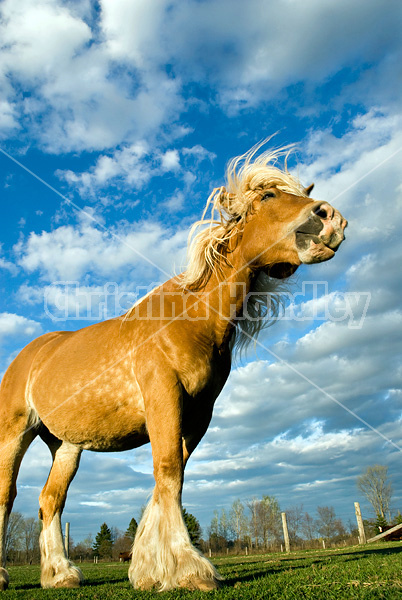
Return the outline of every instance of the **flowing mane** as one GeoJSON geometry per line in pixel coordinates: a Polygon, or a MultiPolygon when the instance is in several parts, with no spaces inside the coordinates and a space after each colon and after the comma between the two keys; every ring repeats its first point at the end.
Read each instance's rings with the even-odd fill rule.
{"type": "MultiPolygon", "coordinates": [[[[188,253],[188,267],[181,277],[181,286],[195,292],[201,291],[206,285],[214,272],[219,276],[223,264],[230,264],[227,251],[230,240],[237,235],[241,235],[245,220],[252,210],[252,202],[259,197],[263,190],[274,186],[285,192],[296,195],[306,197],[305,189],[299,181],[288,172],[286,159],[294,146],[288,146],[268,150],[256,156],[265,141],[251,148],[248,152],[231,160],[226,168],[226,187],[215,188],[208,199],[201,219],[192,226],[189,236],[188,253]],[[281,156],[285,156],[284,168],[280,169],[275,165],[281,156]]],[[[231,349],[241,351],[247,347],[263,328],[267,327],[275,321],[283,304],[280,293],[287,289],[286,284],[261,272],[255,279],[246,300],[247,307],[244,315],[238,319],[235,333],[231,341],[231,349]]]]}
{"type": "Polygon", "coordinates": [[[245,315],[244,313],[237,319],[235,328],[230,342],[230,346],[232,353],[238,352],[240,356],[254,340],[255,341],[261,330],[267,328],[275,322],[282,308],[284,307],[286,295],[284,294],[289,288],[289,284],[279,280],[270,277],[262,271],[254,281],[245,301],[246,306],[245,315]]]}
{"type": "Polygon", "coordinates": [[[257,152],[265,143],[265,141],[258,144],[242,155],[231,160],[226,168],[226,187],[215,188],[208,199],[201,219],[195,223],[190,230],[188,248],[188,267],[181,277],[181,286],[196,292],[203,289],[214,272],[219,275],[222,264],[228,264],[227,251],[229,241],[236,235],[241,234],[246,217],[251,212],[253,201],[259,197],[264,189],[274,187],[291,194],[306,197],[306,192],[300,181],[289,173],[286,159],[294,146],[288,146],[268,150],[256,156],[257,152]],[[281,156],[286,156],[283,170],[275,166],[281,156]]]}

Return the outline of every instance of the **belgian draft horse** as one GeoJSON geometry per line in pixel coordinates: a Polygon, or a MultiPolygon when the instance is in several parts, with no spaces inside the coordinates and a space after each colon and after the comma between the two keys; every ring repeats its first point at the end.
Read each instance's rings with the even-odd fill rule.
{"type": "Polygon", "coordinates": [[[209,198],[202,219],[192,229],[188,267],[185,272],[172,278],[139,301],[124,316],[95,324],[75,332],[50,332],[36,339],[23,349],[6,371],[0,389],[0,533],[1,537],[0,590],[8,587],[8,574],[5,567],[5,539],[8,519],[16,493],[16,480],[23,454],[38,434],[48,446],[54,461],[39,500],[39,516],[43,525],[40,537],[41,559],[41,583],[43,587],[77,587],[83,579],[81,572],[66,556],[61,532],[61,517],[69,486],[78,468],[82,451],[124,451],[151,442],[156,486],[139,525],[132,551],[129,579],[135,588],[166,590],[177,587],[205,590],[216,589],[221,578],[213,566],[191,543],[182,517],[181,502],[184,467],[206,431],[211,419],[214,403],[229,375],[233,348],[253,338],[275,310],[274,282],[291,276],[301,263],[318,263],[332,258],[344,238],[345,220],[329,203],[310,199],[311,186],[306,189],[284,168],[275,165],[285,149],[261,152],[258,146],[228,165],[226,187],[216,188],[209,198]]]}

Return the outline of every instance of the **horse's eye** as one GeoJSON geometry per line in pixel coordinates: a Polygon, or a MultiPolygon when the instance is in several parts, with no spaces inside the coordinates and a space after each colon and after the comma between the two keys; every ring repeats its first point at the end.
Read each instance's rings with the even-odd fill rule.
{"type": "Polygon", "coordinates": [[[274,198],[275,197],[275,193],[272,191],[268,191],[267,193],[266,191],[262,197],[262,200],[266,200],[270,198],[274,198]]]}

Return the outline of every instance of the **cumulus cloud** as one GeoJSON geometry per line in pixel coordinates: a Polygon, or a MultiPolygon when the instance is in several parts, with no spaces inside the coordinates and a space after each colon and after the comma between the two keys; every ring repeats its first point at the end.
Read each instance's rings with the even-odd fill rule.
{"type": "Polygon", "coordinates": [[[157,147],[152,147],[142,141],[115,150],[111,153],[99,155],[95,164],[88,171],[77,173],[70,170],[57,170],[56,175],[78,191],[81,196],[96,199],[99,191],[111,186],[117,189],[135,191],[144,189],[152,178],[161,177],[168,173],[174,173],[177,179],[183,186],[183,191],[177,190],[166,204],[171,210],[178,209],[182,206],[185,194],[196,179],[194,172],[203,161],[212,161],[216,158],[215,154],[198,145],[189,148],[185,147],[180,149],[172,148],[163,151],[157,147]]]}
{"type": "Polygon", "coordinates": [[[0,269],[3,269],[7,271],[12,274],[16,274],[16,273],[18,270],[15,264],[1,257],[0,258],[0,269]]]}
{"type": "Polygon", "coordinates": [[[73,187],[77,188],[81,196],[94,196],[98,190],[122,180],[127,185],[137,188],[141,188],[150,178],[152,174],[152,166],[145,160],[148,150],[146,145],[140,141],[136,143],[115,151],[112,155],[100,155],[95,164],[88,172],[76,173],[70,170],[57,170],[56,174],[59,178],[64,180],[73,187]]]}
{"type": "Polygon", "coordinates": [[[284,87],[303,81],[319,81],[346,67],[355,67],[358,61],[380,60],[388,53],[400,51],[396,13],[401,8],[395,0],[386,12],[375,1],[365,3],[364,8],[358,3],[339,2],[329,9],[315,0],[310,0],[302,5],[285,3],[275,0],[262,10],[258,0],[252,0],[246,4],[240,1],[222,0],[218,2],[158,2],[158,9],[152,12],[145,2],[136,3],[135,7],[125,0],[103,0],[102,5],[102,25],[111,52],[121,60],[131,61],[138,65],[157,64],[167,61],[174,65],[175,72],[184,80],[213,84],[221,103],[230,110],[244,106],[255,106],[284,87]],[[342,30],[342,44],[338,35],[342,30]],[[374,25],[381,22],[381,28],[374,25]]]}
{"type": "Polygon", "coordinates": [[[41,333],[42,329],[40,323],[17,314],[4,312],[0,314],[0,338],[2,341],[7,337],[11,336],[21,338],[25,337],[30,338],[41,333]]]}
{"type": "Polygon", "coordinates": [[[102,230],[91,224],[82,221],[77,228],[71,225],[61,226],[49,232],[44,230],[39,234],[31,233],[27,239],[18,243],[15,248],[19,265],[29,273],[38,272],[44,281],[78,281],[90,271],[96,276],[113,277],[128,270],[132,272],[140,264],[139,270],[146,269],[149,277],[151,269],[155,276],[167,278],[172,271],[172,264],[182,264],[187,232],[180,230],[176,232],[169,231],[157,222],[146,222],[138,223],[134,226],[102,230]]]}
{"type": "MultiPolygon", "coordinates": [[[[0,75],[5,85],[7,108],[7,114],[15,114],[34,137],[50,152],[89,149],[103,149],[122,142],[132,136],[139,137],[153,133],[168,117],[174,117],[182,104],[178,93],[178,85],[161,69],[137,69],[134,64],[123,73],[116,70],[106,42],[96,38],[95,22],[88,24],[73,2],[67,5],[55,0],[36,2],[25,0],[17,4],[7,1],[2,4],[3,23],[1,32],[4,43],[0,75]],[[22,100],[10,82],[10,74],[13,81],[31,88],[31,94],[22,100]]],[[[9,117],[5,125],[12,125],[9,117]]]]}
{"type": "MultiPolygon", "coordinates": [[[[172,135],[176,119],[186,106],[186,84],[212,85],[212,95],[229,111],[258,105],[288,86],[305,82],[321,82],[341,69],[382,62],[386,65],[386,57],[401,55],[398,24],[401,7],[397,1],[390,0],[385,11],[377,2],[353,3],[343,0],[329,9],[315,0],[291,5],[275,0],[262,11],[258,0],[248,2],[221,0],[217,2],[170,2],[166,0],[131,2],[127,0],[102,0],[99,13],[75,2],[63,3],[59,0],[23,0],[18,3],[7,0],[2,3],[3,24],[0,32],[4,43],[0,73],[5,93],[0,106],[4,131],[21,126],[48,151],[101,150],[155,136],[163,128],[172,135]],[[29,87],[31,93],[22,98],[18,86],[29,87]]],[[[359,100],[364,103],[365,95],[360,89],[359,100]]]]}

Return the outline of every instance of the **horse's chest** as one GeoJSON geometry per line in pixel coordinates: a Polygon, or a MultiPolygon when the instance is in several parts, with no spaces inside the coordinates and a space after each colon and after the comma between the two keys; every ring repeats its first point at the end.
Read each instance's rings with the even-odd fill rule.
{"type": "Polygon", "coordinates": [[[180,371],[180,378],[185,390],[189,396],[194,397],[207,394],[213,402],[220,392],[230,373],[230,354],[220,355],[218,351],[214,349],[210,355],[194,353],[191,357],[184,361],[180,371]]]}

